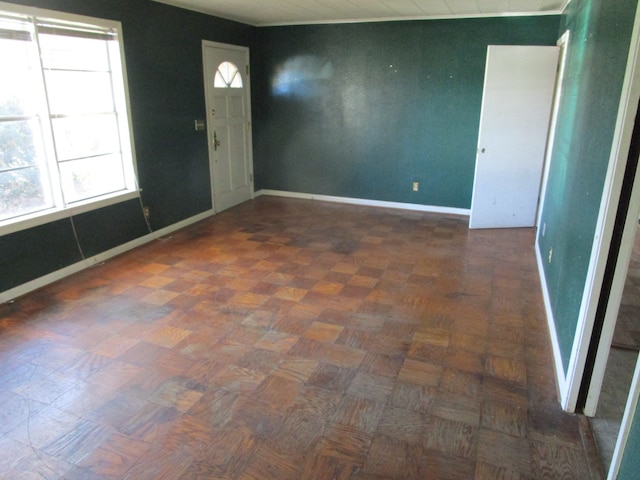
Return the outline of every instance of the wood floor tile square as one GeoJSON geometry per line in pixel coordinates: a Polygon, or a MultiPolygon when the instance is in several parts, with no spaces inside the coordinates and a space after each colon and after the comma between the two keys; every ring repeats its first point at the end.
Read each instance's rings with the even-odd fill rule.
{"type": "Polygon", "coordinates": [[[486,464],[511,470],[524,474],[529,470],[531,458],[530,445],[526,439],[512,436],[502,433],[489,430],[483,428],[479,430],[478,439],[478,461],[486,464]]]}
{"type": "Polygon", "coordinates": [[[191,334],[191,331],[169,326],[164,326],[152,332],[145,337],[145,341],[157,345],[170,348],[176,345],[191,334]]]}
{"type": "Polygon", "coordinates": [[[300,478],[298,471],[300,470],[304,457],[280,452],[276,449],[272,448],[269,444],[265,443],[258,450],[252,458],[249,465],[241,478],[260,480],[281,479],[286,480],[290,479],[292,480],[300,478]]]}
{"type": "Polygon", "coordinates": [[[283,378],[278,376],[273,375],[267,377],[260,385],[254,393],[261,401],[273,404],[277,410],[283,411],[287,409],[297,396],[302,387],[301,383],[297,381],[283,378]]]}
{"type": "Polygon", "coordinates": [[[371,433],[375,432],[385,407],[385,403],[362,398],[349,395],[345,395],[339,405],[333,418],[333,421],[340,424],[350,426],[358,430],[371,433]]]}
{"type": "Polygon", "coordinates": [[[350,369],[336,366],[331,364],[321,363],[314,371],[306,383],[307,385],[329,390],[344,392],[355,375],[355,371],[350,369]]]}
{"type": "Polygon", "coordinates": [[[492,400],[483,402],[482,407],[482,415],[481,424],[484,428],[505,433],[512,436],[519,437],[526,437],[528,431],[527,423],[528,413],[526,407],[524,408],[517,404],[510,403],[492,400]]]}
{"type": "Polygon", "coordinates": [[[319,449],[320,455],[334,458],[357,465],[362,465],[373,440],[373,435],[351,426],[339,424],[334,424],[325,434],[325,438],[320,442],[319,449]]]}
{"type": "Polygon", "coordinates": [[[439,385],[442,375],[443,370],[441,366],[410,359],[406,358],[404,361],[398,376],[398,380],[410,383],[414,383],[420,385],[431,386],[435,386],[439,385]]]}
{"type": "Polygon", "coordinates": [[[313,478],[317,480],[349,480],[354,472],[359,470],[358,466],[340,460],[333,457],[318,455],[315,455],[308,457],[300,478],[313,478]]]}
{"type": "MultiPolygon", "coordinates": [[[[456,456],[443,453],[439,451],[424,451],[421,460],[419,471],[418,478],[432,480],[454,480],[477,479],[474,475],[475,467],[475,461],[471,459],[467,459],[456,456]]],[[[499,476],[491,477],[492,480],[503,479],[499,476]]],[[[523,480],[519,476],[517,480],[523,480]]]]}
{"type": "Polygon", "coordinates": [[[425,436],[424,445],[425,450],[434,450],[446,454],[464,458],[472,458],[478,443],[478,429],[470,425],[450,420],[446,420],[435,416],[431,416],[427,430],[429,433],[425,436]]]}
{"type": "Polygon", "coordinates": [[[376,436],[371,446],[363,468],[363,473],[376,475],[382,478],[405,479],[414,479],[418,478],[418,472],[422,453],[422,449],[420,445],[414,443],[401,441],[394,438],[385,437],[384,434],[376,436]]]}
{"type": "Polygon", "coordinates": [[[250,369],[241,367],[234,365],[230,365],[225,371],[216,378],[216,384],[221,387],[232,392],[241,393],[248,393],[254,391],[264,379],[265,375],[257,371],[250,369]]]}
{"type": "Polygon", "coordinates": [[[78,463],[79,466],[86,467],[94,476],[119,476],[123,477],[125,472],[131,467],[151,448],[151,444],[140,440],[133,439],[124,435],[114,433],[97,448],[78,463]]]}
{"type": "Polygon", "coordinates": [[[429,416],[415,411],[394,407],[388,404],[377,426],[377,433],[381,434],[387,437],[414,445],[422,445],[422,441],[429,424],[429,416]]]}
{"type": "Polygon", "coordinates": [[[373,374],[358,371],[347,389],[347,393],[351,395],[369,399],[378,402],[386,402],[392,392],[394,384],[393,380],[388,378],[373,374]]]}
{"type": "Polygon", "coordinates": [[[256,343],[254,347],[268,350],[282,354],[287,352],[297,341],[299,337],[281,332],[271,331],[264,334],[256,343]]]}
{"type": "Polygon", "coordinates": [[[304,337],[324,342],[334,342],[340,335],[345,327],[317,321],[314,321],[307,329],[304,334],[304,337]]]}

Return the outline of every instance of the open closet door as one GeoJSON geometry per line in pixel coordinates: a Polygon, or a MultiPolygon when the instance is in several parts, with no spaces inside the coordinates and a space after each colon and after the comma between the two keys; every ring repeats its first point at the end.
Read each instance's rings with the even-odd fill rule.
{"type": "Polygon", "coordinates": [[[535,225],[541,179],[558,63],[559,48],[554,46],[492,46],[488,47],[472,203],[470,219],[470,228],[530,227],[535,225]]]}

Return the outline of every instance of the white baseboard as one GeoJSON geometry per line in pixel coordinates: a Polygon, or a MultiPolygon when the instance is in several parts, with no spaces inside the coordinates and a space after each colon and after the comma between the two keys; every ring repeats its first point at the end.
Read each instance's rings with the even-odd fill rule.
{"type": "Polygon", "coordinates": [[[536,239],[535,247],[536,259],[546,313],[547,322],[549,331],[549,335],[551,340],[555,365],[556,381],[561,404],[566,406],[566,399],[567,395],[566,386],[566,377],[560,349],[556,326],[550,300],[544,269],[542,256],[536,239]]]}
{"type": "Polygon", "coordinates": [[[116,256],[172,233],[178,230],[212,216],[215,212],[211,209],[202,213],[148,234],[104,252],[71,265],[13,288],[0,293],[0,303],[5,303],[54,282],[90,267],[105,261],[116,256]]]}
{"type": "Polygon", "coordinates": [[[425,212],[449,214],[468,216],[470,215],[470,209],[424,205],[417,204],[383,201],[323,195],[275,190],[263,189],[255,192],[255,197],[266,195],[294,198],[323,201],[348,204],[389,208],[409,210],[425,212]]]}

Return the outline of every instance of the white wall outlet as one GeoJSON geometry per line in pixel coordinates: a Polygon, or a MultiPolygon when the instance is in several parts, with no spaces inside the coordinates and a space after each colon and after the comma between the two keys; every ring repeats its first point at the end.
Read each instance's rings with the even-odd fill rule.
{"type": "Polygon", "coordinates": [[[417,192],[419,191],[419,182],[415,181],[412,184],[412,191],[417,192]]]}

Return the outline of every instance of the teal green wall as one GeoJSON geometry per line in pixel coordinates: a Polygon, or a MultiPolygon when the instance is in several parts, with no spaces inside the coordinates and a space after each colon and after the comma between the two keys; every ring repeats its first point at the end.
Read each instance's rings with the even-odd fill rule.
{"type": "Polygon", "coordinates": [[[471,202],[487,46],[491,44],[535,45],[555,45],[560,18],[556,16],[419,21],[258,28],[251,57],[254,131],[254,169],[257,189],[270,189],[468,209],[471,202]],[[411,192],[412,181],[420,182],[420,192],[411,192]]]}
{"type": "Polygon", "coordinates": [[[629,436],[625,446],[625,448],[621,465],[617,478],[619,480],[637,480],[640,476],[640,403],[637,403],[629,436]]]}
{"type": "Polygon", "coordinates": [[[544,265],[544,271],[565,373],[569,364],[583,294],[613,137],[637,1],[633,0],[573,0],[563,16],[560,34],[569,29],[571,33],[557,127],[538,241],[544,265]],[[547,261],[550,249],[553,249],[552,263],[547,261]]]}

